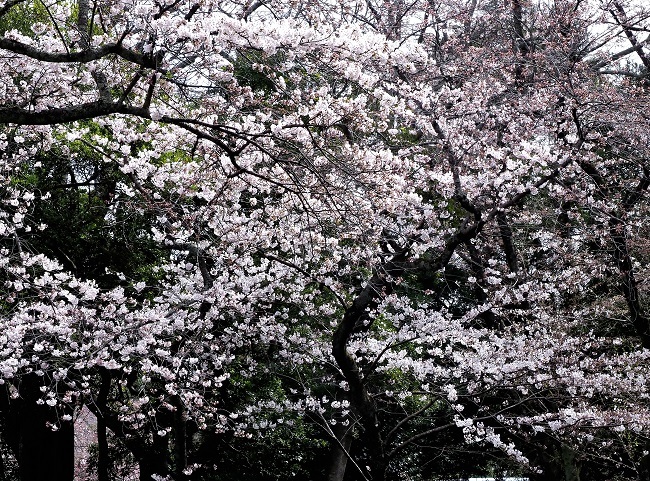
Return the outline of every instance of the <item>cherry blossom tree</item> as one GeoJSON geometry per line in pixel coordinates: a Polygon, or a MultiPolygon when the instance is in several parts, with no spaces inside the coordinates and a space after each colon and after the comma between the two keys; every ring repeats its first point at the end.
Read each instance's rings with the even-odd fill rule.
{"type": "Polygon", "coordinates": [[[4,294],[1,306],[0,369],[3,436],[19,461],[22,479],[72,479],[72,421],[83,405],[98,418],[98,479],[109,479],[108,437],[110,431],[137,460],[140,479],[220,479],[213,448],[274,432],[321,433],[333,451],[324,477],[380,480],[423,475],[422,461],[450,447],[472,446],[499,451],[536,477],[575,479],[596,455],[627,476],[647,477],[648,390],[646,377],[650,329],[645,298],[648,130],[648,11],[634,2],[562,0],[552,2],[488,1],[305,2],[121,1],[35,2],[7,0],[0,9],[1,128],[0,257],[4,294]],[[45,455],[43,464],[30,462],[37,453],[45,455]]]}

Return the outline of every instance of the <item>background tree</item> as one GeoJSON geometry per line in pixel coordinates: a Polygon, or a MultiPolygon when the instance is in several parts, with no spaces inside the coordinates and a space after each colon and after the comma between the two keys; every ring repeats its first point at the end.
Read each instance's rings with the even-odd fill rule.
{"type": "MultiPolygon", "coordinates": [[[[622,63],[632,56],[644,64],[648,11],[632,4],[559,0],[553,3],[489,2],[206,2],[46,4],[12,1],[0,6],[2,58],[0,262],[4,288],[0,365],[4,438],[16,453],[23,480],[42,478],[25,470],[34,450],[16,441],[16,433],[39,432],[8,425],[10,417],[43,429],[31,439],[44,454],[70,448],[73,412],[84,404],[98,418],[97,478],[110,477],[109,434],[136,459],[140,478],[227,479],[229,466],[261,466],[241,461],[275,446],[278,457],[304,476],[377,480],[452,474],[445,465],[418,462],[442,451],[481,450],[509,470],[515,461],[523,472],[573,479],[594,468],[588,456],[597,454],[626,477],[643,476],[647,407],[647,318],[643,294],[647,130],[645,73],[622,63]]],[[[60,467],[59,479],[70,478],[65,463],[50,461],[60,467]]]]}

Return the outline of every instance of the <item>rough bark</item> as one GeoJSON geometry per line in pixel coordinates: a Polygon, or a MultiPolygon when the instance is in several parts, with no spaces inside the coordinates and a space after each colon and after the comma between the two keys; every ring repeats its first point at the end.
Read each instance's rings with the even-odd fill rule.
{"type": "Polygon", "coordinates": [[[369,453],[370,475],[373,480],[384,481],[387,464],[385,457],[383,442],[375,404],[367,390],[359,366],[347,348],[348,343],[357,325],[363,325],[364,317],[368,309],[375,305],[380,293],[388,287],[388,282],[379,275],[375,275],[346,311],[343,319],[334,334],[332,348],[333,355],[349,386],[351,403],[360,418],[364,436],[369,453]]]}

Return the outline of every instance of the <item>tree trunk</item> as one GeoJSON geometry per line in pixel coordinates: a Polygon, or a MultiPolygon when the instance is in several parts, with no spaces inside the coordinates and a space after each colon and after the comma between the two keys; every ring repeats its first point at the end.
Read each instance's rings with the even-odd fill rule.
{"type": "Polygon", "coordinates": [[[574,450],[567,446],[562,446],[561,449],[562,462],[564,467],[565,477],[565,481],[580,481],[580,469],[578,461],[576,458],[576,454],[574,450]]]}
{"type": "Polygon", "coordinates": [[[185,412],[181,400],[175,396],[174,403],[176,410],[174,413],[174,469],[176,478],[175,479],[179,481],[186,479],[187,477],[184,472],[187,466],[187,422],[185,418],[185,412]]]}
{"type": "Polygon", "coordinates": [[[331,454],[327,477],[327,481],[343,481],[348,460],[348,455],[352,442],[352,438],[350,429],[339,422],[332,429],[336,439],[332,444],[331,454]]]}
{"type": "Polygon", "coordinates": [[[167,476],[168,472],[168,468],[165,462],[160,456],[148,456],[138,461],[139,469],[139,481],[152,481],[152,476],[155,475],[163,477],[167,476]]]}
{"type": "Polygon", "coordinates": [[[107,423],[103,413],[107,411],[106,405],[111,385],[111,377],[107,369],[100,369],[101,383],[97,399],[97,405],[100,407],[101,415],[96,416],[97,422],[98,456],[98,463],[97,467],[98,481],[110,481],[109,475],[110,467],[110,462],[108,441],[107,434],[107,423]]]}
{"type": "Polygon", "coordinates": [[[140,473],[139,477],[140,481],[152,481],[152,475],[156,475],[164,477],[170,474],[168,461],[169,457],[168,451],[169,447],[168,438],[165,436],[159,436],[154,432],[152,448],[143,453],[144,455],[138,459],[140,473]]]}
{"type": "Polygon", "coordinates": [[[37,393],[41,383],[39,378],[25,377],[22,382],[20,406],[18,412],[18,461],[20,476],[20,481],[72,481],[74,474],[74,428],[72,422],[58,421],[57,413],[45,405],[36,405],[36,400],[40,397],[37,393]],[[55,424],[58,428],[55,432],[52,428],[55,424]]]}
{"type": "Polygon", "coordinates": [[[97,418],[97,429],[98,451],[97,471],[98,481],[110,481],[109,473],[110,461],[108,449],[109,449],[107,435],[107,428],[105,420],[102,418],[97,418]]]}

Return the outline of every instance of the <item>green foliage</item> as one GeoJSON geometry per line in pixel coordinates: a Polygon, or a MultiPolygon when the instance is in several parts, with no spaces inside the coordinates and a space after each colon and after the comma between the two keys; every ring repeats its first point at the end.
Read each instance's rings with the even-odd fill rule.
{"type": "Polygon", "coordinates": [[[406,127],[400,127],[396,137],[402,147],[411,146],[418,145],[418,144],[422,137],[422,134],[410,128],[406,127]]]}
{"type": "Polygon", "coordinates": [[[268,59],[263,59],[263,53],[254,51],[248,51],[239,53],[233,63],[234,70],[233,74],[238,83],[243,86],[248,86],[254,91],[260,90],[266,93],[274,92],[276,87],[273,81],[262,69],[261,65],[268,65],[268,59]]]}
{"type": "Polygon", "coordinates": [[[291,425],[287,425],[250,437],[234,437],[222,445],[220,450],[215,453],[217,468],[212,475],[200,479],[207,481],[274,481],[279,479],[292,480],[302,480],[323,479],[325,463],[318,461],[326,458],[328,451],[328,444],[320,435],[315,426],[297,420],[291,425]]]}
{"type": "Polygon", "coordinates": [[[120,183],[125,180],[116,165],[104,163],[97,152],[81,141],[74,141],[69,146],[70,154],[54,151],[41,154],[33,165],[26,166],[21,174],[14,177],[14,182],[40,193],[34,203],[32,215],[36,224],[41,224],[45,229],[32,233],[28,240],[31,246],[62,263],[65,268],[81,278],[95,279],[100,287],[109,288],[121,283],[126,279],[143,281],[149,284],[159,278],[160,274],[155,267],[169,254],[150,239],[149,233],[142,227],[149,224],[146,214],[139,214],[125,208],[123,201],[117,202],[120,183]]]}
{"type": "Polygon", "coordinates": [[[4,35],[7,32],[14,29],[26,36],[34,37],[35,33],[33,32],[32,27],[36,22],[47,23],[50,21],[46,8],[41,1],[26,1],[15,6],[11,9],[5,15],[0,18],[0,35],[4,35]]]}

